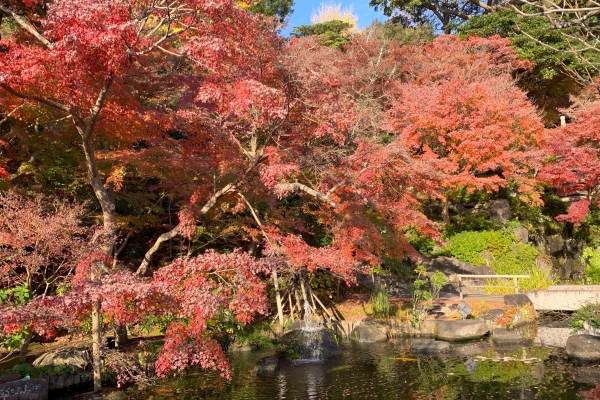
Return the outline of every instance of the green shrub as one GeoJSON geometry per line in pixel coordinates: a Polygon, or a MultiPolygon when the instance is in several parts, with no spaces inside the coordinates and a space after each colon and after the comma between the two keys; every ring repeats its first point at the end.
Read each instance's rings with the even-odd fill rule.
{"type": "Polygon", "coordinates": [[[35,367],[30,364],[25,363],[15,365],[9,370],[3,371],[12,373],[19,374],[24,377],[29,376],[32,378],[42,378],[52,373],[56,374],[60,374],[64,373],[69,374],[74,374],[75,372],[74,367],[65,365],[47,366],[35,367]]]}
{"type": "Polygon", "coordinates": [[[430,281],[432,289],[431,291],[434,299],[439,297],[439,293],[443,286],[444,286],[448,283],[448,279],[445,275],[445,274],[440,271],[436,271],[430,278],[430,281]]]}
{"type": "Polygon", "coordinates": [[[371,302],[373,313],[374,318],[388,318],[390,313],[390,307],[389,298],[385,288],[380,286],[373,293],[371,297],[371,302]]]}
{"type": "Polygon", "coordinates": [[[413,267],[409,266],[404,263],[400,259],[394,258],[383,257],[383,265],[388,271],[397,276],[403,279],[411,280],[416,277],[413,267]]]}
{"type": "Polygon", "coordinates": [[[445,235],[450,236],[457,234],[464,231],[489,231],[500,227],[500,225],[489,218],[489,213],[478,211],[471,212],[452,216],[450,224],[444,228],[445,235]]]}
{"type": "MultiPolygon", "coordinates": [[[[467,261],[477,265],[489,264],[498,275],[531,275],[530,279],[519,279],[519,290],[534,290],[545,289],[552,283],[548,275],[537,266],[536,259],[540,252],[530,244],[516,243],[511,228],[501,231],[464,232],[451,237],[447,249],[452,255],[462,261],[467,261]],[[484,251],[489,254],[488,259],[484,258],[484,251]]],[[[513,293],[512,282],[500,279],[490,279],[485,282],[489,287],[486,292],[496,294],[513,293]]],[[[517,221],[510,227],[516,227],[517,221]]],[[[600,253],[599,255],[599,267],[600,265],[600,253]]]]}
{"type": "Polygon", "coordinates": [[[466,231],[455,235],[450,238],[447,248],[450,254],[462,261],[473,263],[475,265],[485,265],[486,261],[482,254],[483,251],[489,251],[495,257],[496,257],[509,251],[512,244],[512,237],[500,231],[484,231],[480,232],[466,231]]]}
{"type": "Polygon", "coordinates": [[[490,265],[497,274],[510,274],[512,275],[527,274],[531,271],[536,268],[535,260],[538,255],[538,251],[529,244],[518,243],[512,246],[512,248],[508,251],[497,255],[492,261],[490,265]]]}
{"type": "Polygon", "coordinates": [[[585,321],[589,320],[591,325],[595,328],[600,328],[600,304],[589,304],[574,312],[571,316],[568,321],[568,327],[575,329],[582,329],[585,321]]]}
{"type": "Polygon", "coordinates": [[[600,284],[600,250],[589,247],[586,247],[583,251],[581,258],[582,261],[585,266],[584,272],[585,274],[585,283],[590,284],[600,284]]]}
{"type": "Polygon", "coordinates": [[[409,229],[404,232],[408,241],[419,254],[426,255],[430,255],[433,251],[435,247],[435,241],[431,238],[420,233],[413,229],[409,229]]]}

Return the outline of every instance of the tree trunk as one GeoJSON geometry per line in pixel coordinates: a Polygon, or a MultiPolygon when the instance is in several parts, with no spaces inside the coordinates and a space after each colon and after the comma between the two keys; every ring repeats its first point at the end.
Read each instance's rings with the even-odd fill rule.
{"type": "Polygon", "coordinates": [[[121,347],[127,344],[128,342],[128,336],[127,327],[124,325],[117,325],[114,327],[115,339],[115,347],[121,347]]]}
{"type": "Polygon", "coordinates": [[[451,221],[450,222],[449,205],[447,199],[444,199],[442,202],[442,216],[444,225],[449,225],[451,221]]]}
{"type": "Polygon", "coordinates": [[[26,361],[27,354],[29,345],[30,345],[33,335],[32,333],[28,333],[25,338],[23,343],[21,346],[19,356],[19,362],[21,363],[25,363],[26,361]]]}
{"type": "Polygon", "coordinates": [[[274,268],[272,274],[273,278],[276,296],[277,309],[280,326],[283,327],[284,325],[284,319],[282,307],[281,296],[279,289],[279,285],[278,281],[277,272],[274,268]]]}
{"type": "Polygon", "coordinates": [[[94,392],[101,392],[102,388],[101,371],[102,371],[101,348],[102,336],[101,325],[100,302],[96,301],[93,305],[92,316],[92,349],[93,371],[93,376],[94,392]]]}

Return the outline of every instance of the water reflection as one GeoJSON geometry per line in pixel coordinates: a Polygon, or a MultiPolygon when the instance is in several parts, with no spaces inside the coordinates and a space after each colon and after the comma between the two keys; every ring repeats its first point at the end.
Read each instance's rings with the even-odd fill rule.
{"type": "Polygon", "coordinates": [[[565,361],[564,357],[554,350],[541,347],[517,348],[500,354],[489,351],[483,355],[464,355],[446,358],[415,357],[408,352],[406,343],[388,343],[364,344],[343,342],[341,356],[321,362],[303,363],[284,362],[279,372],[265,375],[257,375],[252,372],[254,363],[261,357],[268,355],[269,351],[232,355],[232,381],[227,382],[209,373],[195,372],[181,378],[165,382],[143,394],[139,399],[230,399],[234,400],[291,399],[391,399],[422,400],[437,399],[460,400],[498,399],[502,400],[527,399],[569,400],[589,398],[596,386],[590,382],[580,384],[573,379],[573,365],[565,361]],[[522,362],[520,358],[530,360],[534,358],[541,360],[522,362]],[[500,359],[508,361],[494,361],[500,359]]]}

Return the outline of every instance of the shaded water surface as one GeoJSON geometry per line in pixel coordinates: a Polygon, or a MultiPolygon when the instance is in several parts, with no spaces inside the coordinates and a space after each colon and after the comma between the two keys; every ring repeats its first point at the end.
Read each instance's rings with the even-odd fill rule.
{"type": "MultiPolygon", "coordinates": [[[[212,373],[192,371],[180,378],[163,381],[143,394],[139,399],[284,399],[547,399],[595,399],[590,391],[594,388],[594,376],[600,377],[599,366],[587,367],[586,378],[577,380],[589,383],[577,383],[572,377],[580,371],[556,350],[540,347],[528,347],[524,355],[521,348],[514,349],[509,353],[502,354],[506,361],[483,360],[472,357],[450,357],[446,358],[414,357],[408,352],[406,343],[363,344],[343,342],[341,355],[327,361],[315,362],[284,362],[279,372],[258,376],[253,370],[254,363],[261,357],[272,354],[274,350],[236,354],[231,354],[232,381],[227,381],[212,373]],[[529,363],[514,360],[538,358],[542,360],[529,363]]],[[[487,353],[486,357],[498,359],[499,354],[487,353]]]]}

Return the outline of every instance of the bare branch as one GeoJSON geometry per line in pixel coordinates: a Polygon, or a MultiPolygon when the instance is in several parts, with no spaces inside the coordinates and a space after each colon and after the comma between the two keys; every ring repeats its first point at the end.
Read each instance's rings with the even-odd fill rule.
{"type": "Polygon", "coordinates": [[[289,183],[281,184],[276,185],[276,188],[284,192],[289,192],[302,191],[330,205],[331,207],[335,208],[338,206],[333,201],[329,199],[327,195],[317,191],[305,185],[298,182],[293,183],[289,183]]]}
{"type": "Polygon", "coordinates": [[[6,6],[1,4],[0,5],[0,11],[12,17],[19,25],[33,36],[45,46],[45,47],[52,48],[52,43],[39,33],[29,22],[26,18],[18,14],[6,6]]]}

